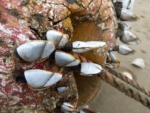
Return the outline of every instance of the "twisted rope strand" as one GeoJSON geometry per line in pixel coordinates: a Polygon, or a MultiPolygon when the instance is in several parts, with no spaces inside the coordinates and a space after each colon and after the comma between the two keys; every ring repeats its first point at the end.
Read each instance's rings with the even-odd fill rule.
{"type": "Polygon", "coordinates": [[[100,74],[100,78],[108,83],[112,86],[116,88],[120,91],[124,93],[128,96],[135,99],[135,100],[139,102],[150,109],[150,98],[142,92],[138,90],[132,86],[127,83],[123,81],[119,78],[118,78],[115,76],[106,71],[105,70],[103,74],[100,74]]]}
{"type": "Polygon", "coordinates": [[[116,70],[113,70],[109,68],[106,69],[108,69],[108,73],[109,72],[115,76],[119,78],[125,82],[129,84],[138,90],[142,92],[146,95],[150,97],[150,91],[149,91],[143,87],[141,86],[136,82],[132,80],[120,73],[115,71],[116,70]]]}

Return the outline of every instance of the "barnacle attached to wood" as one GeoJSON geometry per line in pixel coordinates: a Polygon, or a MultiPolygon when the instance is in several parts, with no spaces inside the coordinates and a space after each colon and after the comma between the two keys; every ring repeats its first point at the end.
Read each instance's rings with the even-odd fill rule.
{"type": "Polygon", "coordinates": [[[90,75],[103,73],[103,68],[106,66],[115,67],[119,67],[120,61],[113,51],[117,51],[122,54],[127,54],[133,51],[124,46],[120,46],[116,49],[114,49],[116,42],[116,38],[119,37],[122,42],[129,44],[137,44],[141,41],[132,33],[126,30],[130,28],[120,21],[129,21],[138,20],[138,17],[134,15],[131,11],[133,7],[134,1],[130,2],[127,0],[112,2],[112,0],[57,0],[20,0],[8,1],[2,0],[0,3],[0,63],[0,112],[17,113],[23,113],[28,112],[32,113],[36,112],[39,113],[76,112],[85,110],[89,112],[94,112],[87,108],[82,108],[81,110],[76,106],[79,105],[84,104],[90,100],[98,89],[97,87],[92,88],[91,84],[94,86],[100,86],[100,80],[95,76],[90,75]],[[117,23],[121,24],[119,28],[117,23]],[[83,75],[89,77],[78,76],[83,75]]]}

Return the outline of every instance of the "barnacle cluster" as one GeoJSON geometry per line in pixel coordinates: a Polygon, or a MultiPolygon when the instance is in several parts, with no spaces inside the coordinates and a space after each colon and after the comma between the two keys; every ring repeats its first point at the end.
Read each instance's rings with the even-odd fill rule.
{"type": "MultiPolygon", "coordinates": [[[[3,0],[0,4],[0,44],[1,42],[0,51],[0,83],[1,81],[0,90],[0,112],[31,113],[36,112],[40,113],[59,112],[82,112],[85,110],[91,112],[87,106],[82,106],[76,109],[77,103],[82,97],[79,92],[80,99],[78,95],[76,82],[80,88],[81,84],[86,84],[86,78],[81,78],[75,74],[77,82],[75,80],[72,71],[77,71],[78,74],[83,75],[88,75],[101,74],[103,69],[105,66],[113,68],[118,67],[120,63],[118,58],[113,51],[117,51],[121,54],[125,55],[133,53],[135,51],[124,45],[115,46],[115,40],[119,37],[121,41],[127,44],[137,44],[141,41],[132,32],[128,31],[130,27],[122,21],[134,21],[138,19],[131,11],[135,0],[60,0],[21,0],[7,1],[3,0]]],[[[90,80],[96,84],[100,81],[95,79],[90,78],[90,80]]],[[[89,98],[88,94],[86,98],[89,98]]]]}

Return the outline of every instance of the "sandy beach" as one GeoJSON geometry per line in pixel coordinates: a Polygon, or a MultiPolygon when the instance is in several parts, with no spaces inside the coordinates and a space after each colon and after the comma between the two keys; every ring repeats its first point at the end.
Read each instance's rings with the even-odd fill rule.
{"type": "MultiPolygon", "coordinates": [[[[141,43],[138,45],[130,45],[128,46],[137,51],[136,52],[134,55],[126,56],[121,55],[117,54],[121,62],[121,64],[120,68],[117,69],[117,71],[122,72],[129,72],[133,75],[133,79],[141,85],[147,89],[150,90],[150,44],[150,14],[149,16],[150,1],[148,0],[135,0],[135,2],[133,12],[140,17],[140,20],[135,22],[128,22],[129,26],[130,24],[132,28],[130,31],[131,31],[137,35],[141,40],[141,43]],[[142,58],[145,62],[145,68],[142,69],[132,65],[131,62],[137,58],[142,58]]],[[[104,82],[103,81],[101,90],[99,92],[98,96],[91,102],[90,107],[96,111],[100,112],[101,113],[150,113],[150,110],[144,106],[140,103],[122,93],[108,84],[104,82]]],[[[117,43],[117,44],[121,44],[120,40],[118,38],[117,43]]]]}

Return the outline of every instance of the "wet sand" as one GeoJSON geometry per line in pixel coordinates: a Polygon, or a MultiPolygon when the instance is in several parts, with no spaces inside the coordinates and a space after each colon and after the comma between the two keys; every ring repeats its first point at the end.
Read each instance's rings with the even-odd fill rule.
{"type": "MultiPolygon", "coordinates": [[[[129,56],[125,56],[117,54],[120,59],[121,63],[121,65],[119,69],[116,69],[121,72],[122,72],[126,71],[131,73],[132,75],[133,73],[133,79],[139,83],[141,85],[147,89],[150,90],[150,13],[149,15],[150,9],[150,1],[148,0],[135,0],[135,2],[133,12],[139,16],[140,18],[140,20],[135,22],[128,22],[128,24],[130,24],[132,28],[130,31],[131,31],[137,35],[141,40],[142,41],[141,44],[137,45],[130,45],[128,46],[137,51],[136,52],[134,55],[129,56]],[[144,59],[145,63],[145,68],[142,69],[132,65],[131,63],[135,58],[140,58],[144,59]]],[[[119,91],[108,84],[104,82],[102,83],[102,87],[97,97],[91,102],[90,107],[97,111],[98,111],[101,113],[150,113],[150,110],[142,105],[142,104],[127,96],[119,91]]],[[[117,43],[117,44],[121,44],[120,40],[118,38],[117,43]]]]}

